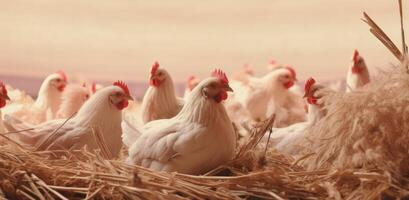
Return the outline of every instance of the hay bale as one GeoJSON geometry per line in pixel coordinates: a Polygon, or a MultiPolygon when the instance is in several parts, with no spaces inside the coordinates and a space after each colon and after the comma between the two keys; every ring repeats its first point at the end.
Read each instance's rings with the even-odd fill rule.
{"type": "Polygon", "coordinates": [[[405,176],[409,174],[409,92],[409,75],[404,67],[396,67],[388,71],[384,71],[369,84],[365,87],[359,90],[349,93],[336,93],[328,94],[325,98],[327,115],[307,132],[309,142],[308,149],[313,155],[309,157],[303,162],[310,169],[317,169],[329,167],[342,168],[365,168],[369,169],[374,168],[381,169],[393,174],[405,176]]]}

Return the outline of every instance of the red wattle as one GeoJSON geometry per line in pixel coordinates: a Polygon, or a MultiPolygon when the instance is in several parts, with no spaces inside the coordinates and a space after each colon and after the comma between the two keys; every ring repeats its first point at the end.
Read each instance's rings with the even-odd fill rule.
{"type": "Polygon", "coordinates": [[[284,87],[287,89],[291,88],[294,84],[294,82],[292,81],[287,81],[289,82],[284,83],[284,87]]]}
{"type": "Polygon", "coordinates": [[[2,108],[6,105],[6,101],[4,100],[0,100],[0,108],[2,108]]]}
{"type": "Polygon", "coordinates": [[[150,84],[149,82],[150,86],[159,87],[160,85],[160,81],[157,79],[150,79],[150,84]]]}
{"type": "Polygon", "coordinates": [[[308,97],[307,100],[308,103],[310,104],[314,104],[314,106],[317,102],[317,99],[316,99],[312,97],[308,97]]]}
{"type": "Polygon", "coordinates": [[[57,88],[60,92],[64,92],[62,91],[64,90],[66,85],[62,85],[57,88]]]}
{"type": "Polygon", "coordinates": [[[354,73],[356,74],[361,73],[362,69],[359,67],[353,66],[351,70],[353,74],[354,73]]]}
{"type": "Polygon", "coordinates": [[[193,90],[195,85],[194,85],[190,83],[189,82],[188,87],[189,91],[192,91],[193,90]]]}
{"type": "Polygon", "coordinates": [[[122,100],[122,101],[116,104],[116,107],[120,110],[121,110],[127,107],[129,103],[128,100],[122,100]]]}
{"type": "Polygon", "coordinates": [[[229,97],[228,96],[227,92],[222,92],[220,93],[222,101],[223,100],[225,100],[229,97]]]}
{"type": "Polygon", "coordinates": [[[225,100],[229,97],[228,96],[227,92],[224,91],[219,93],[214,97],[214,100],[218,103],[219,103],[224,100],[225,100]]]}

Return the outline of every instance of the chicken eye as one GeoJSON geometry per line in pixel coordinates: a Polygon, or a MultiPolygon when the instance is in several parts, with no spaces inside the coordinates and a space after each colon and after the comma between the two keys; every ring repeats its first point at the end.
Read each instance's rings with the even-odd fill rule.
{"type": "Polygon", "coordinates": [[[61,79],[57,78],[56,81],[57,82],[61,82],[61,79]]]}
{"type": "Polygon", "coordinates": [[[116,91],[115,96],[120,97],[118,96],[122,96],[122,93],[121,92],[117,92],[116,91]]]}
{"type": "Polygon", "coordinates": [[[89,97],[88,93],[85,97],[87,100],[89,97]]]}
{"type": "Polygon", "coordinates": [[[291,77],[288,75],[283,76],[287,79],[291,77]]]}
{"type": "Polygon", "coordinates": [[[159,72],[158,75],[161,76],[164,74],[161,72],[159,72]]]}

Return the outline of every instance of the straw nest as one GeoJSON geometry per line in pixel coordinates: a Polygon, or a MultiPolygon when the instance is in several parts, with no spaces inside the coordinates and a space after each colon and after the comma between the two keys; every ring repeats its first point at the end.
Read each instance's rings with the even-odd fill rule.
{"type": "Polygon", "coordinates": [[[339,199],[343,198],[356,199],[372,199],[376,197],[383,197],[406,196],[408,188],[395,180],[384,170],[346,169],[322,168],[308,171],[295,160],[270,149],[265,152],[264,145],[258,143],[264,134],[270,130],[274,120],[273,118],[263,123],[260,127],[251,130],[250,138],[241,144],[233,161],[202,176],[194,176],[175,173],[156,172],[137,166],[132,166],[124,164],[121,159],[115,160],[107,160],[99,153],[92,153],[84,149],[80,151],[41,151],[37,152],[25,150],[13,144],[0,146],[0,198],[7,199],[321,199],[326,198],[339,199]]]}

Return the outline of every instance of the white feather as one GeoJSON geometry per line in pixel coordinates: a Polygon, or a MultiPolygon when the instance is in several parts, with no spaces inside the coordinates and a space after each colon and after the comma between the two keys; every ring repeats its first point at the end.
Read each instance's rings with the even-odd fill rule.
{"type": "Polygon", "coordinates": [[[183,105],[183,99],[177,98],[176,95],[174,85],[172,79],[168,73],[166,78],[159,87],[150,86],[146,92],[143,99],[141,108],[142,110],[142,118],[143,124],[153,120],[170,118],[178,114],[181,109],[183,105]]]}
{"type": "Polygon", "coordinates": [[[15,141],[23,145],[31,147],[39,147],[39,150],[54,149],[79,149],[85,146],[87,146],[90,150],[99,149],[98,143],[97,143],[93,134],[93,130],[97,130],[101,135],[111,154],[110,157],[118,157],[122,144],[121,137],[122,132],[121,127],[122,116],[121,115],[121,111],[111,104],[109,98],[110,95],[116,92],[122,91],[122,89],[116,86],[109,86],[97,91],[81,108],[76,116],[66,122],[66,124],[62,126],[66,119],[58,119],[45,122],[34,126],[25,124],[19,120],[8,118],[5,119],[5,124],[13,129],[19,130],[29,128],[35,129],[31,131],[26,131],[16,134],[10,134],[10,137],[15,141]],[[55,136],[50,143],[46,143],[45,140],[58,129],[55,136]]]}
{"type": "Polygon", "coordinates": [[[34,103],[22,104],[18,104],[14,106],[10,106],[8,109],[4,110],[4,114],[9,114],[21,119],[24,121],[29,122],[34,124],[38,124],[55,118],[57,112],[61,102],[61,92],[56,88],[50,84],[50,81],[56,78],[62,78],[60,74],[55,73],[48,76],[43,82],[38,93],[38,97],[34,103]]]}
{"type": "Polygon", "coordinates": [[[278,80],[281,75],[289,73],[288,69],[282,69],[277,69],[260,78],[254,77],[250,77],[248,83],[246,84],[238,82],[232,82],[231,86],[235,92],[234,93],[234,101],[240,102],[248,112],[251,118],[256,121],[261,121],[266,119],[274,113],[278,116],[280,115],[279,110],[286,112],[281,112],[282,125],[287,125],[296,122],[305,121],[305,113],[303,107],[304,105],[300,96],[294,94],[283,86],[278,80]]]}
{"type": "Polygon", "coordinates": [[[57,114],[57,118],[67,118],[71,116],[78,111],[85,102],[90,96],[91,91],[87,88],[77,84],[68,84],[64,90],[61,97],[62,101],[58,111],[57,114]]]}
{"type": "Polygon", "coordinates": [[[190,174],[200,174],[212,169],[232,159],[236,145],[236,136],[231,122],[223,105],[212,100],[202,96],[202,88],[207,82],[217,80],[216,78],[209,78],[201,82],[192,92],[179,114],[170,119],[165,119],[154,121],[145,125],[142,129],[143,133],[131,147],[129,150],[129,156],[126,163],[139,165],[160,171],[173,171],[190,174]]]}
{"type": "Polygon", "coordinates": [[[354,91],[359,88],[363,87],[365,85],[370,82],[370,78],[369,71],[362,57],[360,57],[361,62],[360,62],[358,67],[362,70],[360,73],[353,73],[352,70],[354,64],[352,63],[348,71],[346,81],[346,92],[350,92],[354,91]]]}

